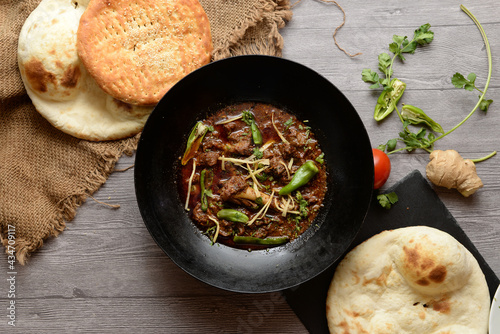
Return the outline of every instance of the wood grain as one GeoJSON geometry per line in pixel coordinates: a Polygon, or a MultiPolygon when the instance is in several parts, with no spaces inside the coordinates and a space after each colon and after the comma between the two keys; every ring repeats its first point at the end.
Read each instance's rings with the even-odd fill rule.
{"type": "MultiPolygon", "coordinates": [[[[98,201],[120,205],[120,209],[113,209],[90,199],[80,207],[76,217],[59,237],[47,240],[43,248],[32,256],[26,266],[17,265],[16,295],[17,309],[16,327],[7,326],[8,265],[6,256],[0,258],[0,332],[27,333],[292,333],[306,333],[306,330],[279,294],[241,294],[220,290],[198,281],[177,267],[157,246],[143,224],[135,199],[132,170],[113,173],[107,182],[94,196],[98,201]]],[[[397,135],[402,126],[395,115],[378,125],[372,117],[377,95],[361,79],[362,68],[376,69],[378,53],[385,52],[393,34],[410,35],[420,24],[431,23],[436,36],[432,44],[407,57],[406,63],[395,62],[394,74],[408,84],[404,99],[406,103],[419,106],[448,129],[460,121],[475,105],[478,94],[456,89],[451,85],[451,76],[456,72],[476,72],[479,85],[484,85],[488,69],[486,52],[477,27],[460,9],[458,1],[386,1],[359,0],[339,2],[348,14],[346,24],[337,34],[338,42],[351,53],[362,52],[361,57],[349,58],[335,46],[332,36],[334,30],[342,21],[342,12],[333,5],[314,1],[303,1],[295,6],[293,20],[281,31],[285,39],[284,57],[306,65],[319,72],[339,88],[356,108],[374,147],[397,135]]],[[[469,198],[464,198],[455,191],[439,188],[434,189],[495,272],[500,276],[500,169],[499,156],[476,165],[485,187],[469,198]]],[[[496,0],[484,0],[480,2],[463,2],[483,25],[490,40],[495,68],[487,96],[495,100],[488,113],[478,112],[458,130],[438,142],[436,148],[443,149],[454,148],[467,157],[476,158],[500,148],[499,129],[500,77],[496,70],[500,61],[500,23],[496,0]]],[[[413,170],[418,169],[424,174],[429,155],[424,152],[392,154],[392,172],[386,186],[393,184],[413,170]]],[[[116,169],[133,166],[134,157],[122,157],[116,169]]]]}

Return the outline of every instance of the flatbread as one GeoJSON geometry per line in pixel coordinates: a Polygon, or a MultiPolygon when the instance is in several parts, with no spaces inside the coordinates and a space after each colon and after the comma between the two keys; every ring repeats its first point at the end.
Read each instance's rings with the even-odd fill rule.
{"type": "Polygon", "coordinates": [[[64,132],[78,138],[95,141],[121,139],[136,134],[141,131],[153,107],[136,107],[115,99],[103,91],[89,74],[78,57],[76,47],[76,37],[79,20],[85,9],[88,1],[54,0],[43,0],[29,16],[21,29],[18,46],[18,60],[21,76],[29,96],[38,112],[54,126],[64,132]]]}
{"type": "Polygon", "coordinates": [[[490,298],[486,280],[476,260],[468,250],[449,234],[433,228],[421,226],[415,226],[383,232],[369,239],[352,250],[341,262],[337,268],[327,296],[327,315],[328,325],[331,333],[368,333],[373,334],[390,333],[463,334],[487,333],[490,298]]]}
{"type": "Polygon", "coordinates": [[[209,21],[200,3],[196,0],[92,0],[81,18],[78,31],[77,46],[79,55],[88,70],[102,89],[112,96],[124,102],[139,105],[155,105],[173,85],[190,72],[210,62],[212,49],[212,45],[209,21]]]}

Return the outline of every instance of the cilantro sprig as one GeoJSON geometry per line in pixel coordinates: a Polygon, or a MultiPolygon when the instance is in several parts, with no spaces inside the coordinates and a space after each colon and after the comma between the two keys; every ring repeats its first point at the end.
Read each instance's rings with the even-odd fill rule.
{"type": "MultiPolygon", "coordinates": [[[[380,145],[379,149],[385,151],[389,154],[404,150],[411,151],[418,149],[422,149],[428,152],[432,152],[435,142],[453,132],[472,116],[477,109],[487,112],[493,100],[484,98],[491,79],[492,67],[492,60],[490,46],[485,31],[479,22],[472,13],[462,5],[460,7],[474,22],[478,28],[484,41],[488,57],[488,63],[489,69],[486,83],[483,89],[478,88],[476,84],[476,73],[469,73],[466,78],[463,74],[457,72],[452,76],[451,81],[456,88],[464,89],[468,91],[476,91],[481,94],[477,103],[470,113],[460,122],[448,131],[443,131],[440,125],[432,120],[419,108],[421,119],[431,120],[436,125],[440,128],[440,135],[434,134],[435,128],[431,128],[432,131],[428,131],[430,123],[410,128],[409,124],[415,125],[415,120],[411,120],[398,110],[397,103],[400,99],[394,99],[388,94],[389,98],[384,101],[386,108],[394,108],[398,114],[403,126],[403,131],[399,132],[399,137],[390,139],[387,143],[380,145]],[[400,148],[396,148],[398,142],[404,143],[404,147],[400,148]]],[[[392,57],[385,53],[378,54],[378,67],[380,74],[369,69],[362,70],[362,80],[372,84],[370,88],[375,89],[381,87],[388,92],[393,90],[390,84],[393,73],[393,67],[395,59],[399,58],[403,63],[406,59],[404,53],[414,54],[419,45],[425,45],[431,43],[434,38],[434,34],[430,29],[430,24],[424,24],[415,31],[411,41],[405,36],[394,35],[392,44],[389,44],[389,50],[393,55],[392,57]]],[[[478,159],[473,159],[474,162],[482,161],[494,155],[495,151],[485,157],[478,159]]],[[[380,105],[380,97],[376,105],[380,105]]],[[[408,106],[414,109],[419,109],[412,106],[408,106]]],[[[403,105],[403,112],[405,108],[403,105]]]]}
{"type": "Polygon", "coordinates": [[[374,89],[382,87],[386,91],[391,91],[392,89],[390,84],[393,73],[393,67],[395,59],[398,58],[402,61],[407,60],[404,56],[405,53],[413,54],[419,45],[425,45],[431,43],[434,37],[434,33],[428,29],[432,26],[428,23],[421,26],[414,31],[413,39],[409,40],[407,36],[393,35],[393,42],[389,44],[389,51],[393,54],[392,58],[388,53],[383,53],[379,54],[378,59],[379,63],[378,68],[382,75],[382,77],[376,72],[370,69],[362,69],[362,80],[368,83],[372,83],[370,88],[374,89]]]}
{"type": "Polygon", "coordinates": [[[396,193],[395,192],[391,192],[386,194],[381,194],[377,195],[377,199],[379,203],[382,207],[386,209],[390,209],[392,205],[396,204],[397,203],[399,199],[396,193]]]}
{"type": "MultiPolygon", "coordinates": [[[[475,85],[476,75],[475,73],[469,73],[466,79],[462,74],[457,72],[453,76],[451,80],[452,84],[457,88],[462,88],[468,91],[472,91],[477,90],[479,93],[484,94],[484,91],[480,89],[475,85]]],[[[489,107],[493,100],[489,99],[481,99],[480,95],[479,97],[481,100],[479,106],[482,111],[487,112],[489,107]]]]}

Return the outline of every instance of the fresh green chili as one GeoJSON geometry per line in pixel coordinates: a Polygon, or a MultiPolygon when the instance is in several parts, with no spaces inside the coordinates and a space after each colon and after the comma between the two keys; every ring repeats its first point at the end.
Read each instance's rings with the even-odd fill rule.
{"type": "Polygon", "coordinates": [[[251,124],[251,131],[253,140],[255,145],[262,145],[263,141],[262,135],[258,127],[255,122],[254,120],[251,124]]]}
{"type": "Polygon", "coordinates": [[[302,186],[309,182],[319,171],[319,170],[313,161],[309,160],[299,167],[299,168],[295,173],[290,182],[279,191],[279,195],[287,195],[302,186]]]}
{"type": "Polygon", "coordinates": [[[205,125],[199,120],[192,129],[187,141],[186,149],[183,156],[181,162],[183,166],[194,156],[200,145],[205,135],[209,129],[209,127],[205,125]]]}
{"type": "Polygon", "coordinates": [[[245,214],[237,210],[233,209],[221,209],[223,210],[218,211],[217,216],[220,219],[228,220],[229,221],[236,222],[245,223],[249,221],[249,217],[245,214]]]}
{"type": "Polygon", "coordinates": [[[251,112],[249,111],[243,111],[243,115],[242,119],[251,129],[252,138],[255,145],[262,145],[263,141],[262,135],[260,129],[259,129],[251,112]]]}
{"type": "Polygon", "coordinates": [[[236,235],[233,237],[233,241],[238,244],[247,244],[268,245],[279,245],[285,243],[289,240],[289,237],[285,236],[260,238],[248,236],[242,236],[236,235]]]}
{"type": "Polygon", "coordinates": [[[444,133],[443,129],[440,124],[439,124],[433,120],[428,116],[425,113],[422,109],[410,105],[404,104],[401,111],[401,116],[411,124],[418,124],[423,123],[428,126],[435,132],[440,133],[444,133]]]}
{"type": "Polygon", "coordinates": [[[406,84],[400,80],[395,78],[391,80],[390,87],[393,89],[390,91],[384,90],[379,97],[375,106],[374,119],[379,121],[385,118],[390,114],[391,114],[398,102],[402,96],[406,88],[406,84]]]}
{"type": "Polygon", "coordinates": [[[205,186],[205,177],[207,170],[205,169],[204,168],[201,172],[200,178],[201,198],[201,209],[205,212],[207,211],[208,207],[208,203],[206,191],[205,186]]]}

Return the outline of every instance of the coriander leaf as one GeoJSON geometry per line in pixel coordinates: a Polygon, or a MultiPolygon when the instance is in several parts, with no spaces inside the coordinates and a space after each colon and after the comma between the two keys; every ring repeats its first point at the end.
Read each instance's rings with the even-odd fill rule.
{"type": "Polygon", "coordinates": [[[402,48],[402,52],[413,54],[415,51],[418,45],[415,41],[413,41],[410,43],[407,39],[403,41],[402,48]]]}
{"type": "Polygon", "coordinates": [[[432,41],[434,37],[434,33],[428,29],[432,26],[429,24],[424,24],[414,31],[414,37],[410,43],[407,39],[403,42],[402,47],[402,52],[413,54],[415,51],[418,45],[423,45],[428,44],[432,41]]]}
{"type": "Polygon", "coordinates": [[[474,84],[476,79],[476,74],[474,73],[470,73],[467,78],[472,84],[474,84]]]}
{"type": "Polygon", "coordinates": [[[475,88],[473,83],[468,82],[464,85],[464,89],[468,91],[473,91],[474,89],[475,88]]]}
{"type": "Polygon", "coordinates": [[[253,121],[253,116],[250,111],[246,110],[242,112],[242,121],[246,123],[249,126],[251,126],[251,124],[253,121]]]}
{"type": "Polygon", "coordinates": [[[455,87],[460,88],[464,88],[465,90],[472,91],[476,88],[475,87],[474,83],[476,79],[476,75],[473,73],[468,74],[468,79],[466,79],[463,75],[459,73],[455,73],[452,78],[452,83],[455,87]]]}
{"type": "Polygon", "coordinates": [[[386,78],[380,81],[380,82],[383,86],[385,91],[389,91],[388,92],[393,90],[393,88],[390,84],[390,82],[389,78],[386,78]]]}
{"type": "Polygon", "coordinates": [[[432,42],[434,37],[434,32],[433,32],[429,30],[431,26],[431,25],[427,23],[421,26],[416,30],[415,29],[413,40],[419,44],[419,45],[423,45],[428,44],[432,42]]]}
{"type": "Polygon", "coordinates": [[[255,174],[255,177],[260,181],[265,181],[270,177],[267,174],[263,173],[258,173],[260,174],[255,174]]]}
{"type": "Polygon", "coordinates": [[[389,51],[393,53],[394,54],[400,54],[400,48],[398,44],[394,42],[390,44],[389,45],[389,51]]]}
{"type": "MultiPolygon", "coordinates": [[[[476,75],[475,73],[469,73],[469,74],[466,79],[463,75],[459,73],[455,73],[452,77],[451,81],[453,85],[457,88],[463,88],[468,91],[472,91],[475,89],[482,93],[484,93],[482,91],[478,89],[475,85],[476,75]]],[[[484,99],[479,103],[479,108],[483,111],[487,112],[490,104],[494,101],[492,100],[488,100],[484,99]]]]}
{"type": "Polygon", "coordinates": [[[384,73],[386,77],[392,75],[392,70],[389,70],[391,63],[391,57],[386,53],[382,53],[378,55],[379,65],[379,70],[384,73]]]}
{"type": "Polygon", "coordinates": [[[285,127],[285,131],[289,129],[288,128],[293,124],[293,119],[291,118],[289,119],[284,123],[285,127]]]}
{"type": "Polygon", "coordinates": [[[300,214],[301,216],[305,217],[308,215],[309,209],[307,208],[308,204],[309,204],[307,200],[304,199],[300,192],[301,191],[297,191],[296,196],[296,198],[299,204],[299,208],[300,214]]]}
{"type": "Polygon", "coordinates": [[[393,35],[393,40],[397,45],[399,49],[403,43],[404,40],[408,38],[405,36],[393,35]]]}
{"type": "Polygon", "coordinates": [[[396,193],[395,192],[391,192],[391,193],[377,195],[377,199],[382,207],[386,209],[390,209],[392,205],[393,205],[398,202],[398,197],[396,193]]]}
{"type": "Polygon", "coordinates": [[[416,138],[419,139],[425,138],[426,133],[426,129],[422,127],[421,129],[420,127],[420,129],[416,135],[416,138]]]}
{"type": "Polygon", "coordinates": [[[487,112],[490,104],[494,101],[490,99],[488,100],[483,99],[480,103],[479,107],[482,111],[487,112]]]}
{"type": "Polygon", "coordinates": [[[256,147],[255,149],[254,147],[253,154],[254,155],[256,159],[260,159],[264,156],[263,155],[262,151],[258,150],[260,149],[256,147]]]}
{"type": "Polygon", "coordinates": [[[407,37],[405,36],[393,35],[393,40],[394,42],[389,45],[389,50],[399,57],[402,61],[406,60],[404,56],[402,54],[403,50],[401,48],[403,44],[408,44],[407,37]]]}
{"type": "Polygon", "coordinates": [[[387,142],[386,146],[387,144],[387,150],[388,152],[392,151],[396,148],[397,140],[398,139],[391,139],[387,142]]]}
{"type": "Polygon", "coordinates": [[[379,79],[379,75],[375,72],[370,69],[363,69],[362,72],[362,79],[364,82],[373,83],[377,83],[378,85],[379,79]]]}
{"type": "Polygon", "coordinates": [[[453,85],[457,88],[463,88],[466,83],[467,83],[467,79],[461,74],[457,72],[452,77],[451,81],[453,85]]]}

